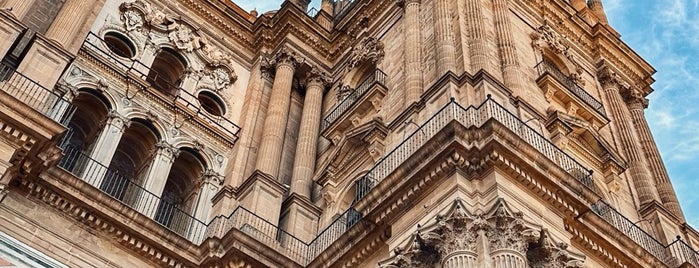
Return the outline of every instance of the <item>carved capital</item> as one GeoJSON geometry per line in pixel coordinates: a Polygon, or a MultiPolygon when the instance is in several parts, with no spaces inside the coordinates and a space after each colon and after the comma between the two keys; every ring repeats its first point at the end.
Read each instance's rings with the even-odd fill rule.
{"type": "Polygon", "coordinates": [[[164,141],[159,141],[156,145],[156,154],[164,156],[172,162],[174,162],[175,158],[179,155],[180,151],[179,148],[177,148],[170,144],[164,141]]]}
{"type": "Polygon", "coordinates": [[[324,72],[323,72],[316,68],[312,68],[311,71],[308,72],[306,76],[306,83],[307,87],[310,86],[319,86],[323,88],[327,87],[331,82],[331,80],[328,75],[324,72]]]}
{"type": "Polygon", "coordinates": [[[287,66],[290,68],[295,69],[295,68],[301,61],[297,54],[293,51],[285,47],[284,47],[275,55],[274,60],[276,62],[276,66],[277,70],[280,66],[287,66]]]}
{"type": "Polygon", "coordinates": [[[122,115],[115,110],[111,110],[107,115],[106,119],[105,121],[107,125],[110,125],[119,128],[122,132],[127,128],[129,127],[131,123],[130,119],[122,115]]]}
{"type": "Polygon", "coordinates": [[[541,26],[534,32],[529,35],[532,40],[532,45],[536,48],[541,49],[546,48],[550,49],[554,53],[563,55],[567,57],[568,53],[569,46],[567,44],[567,39],[565,36],[558,33],[550,26],[546,23],[541,26]]]}
{"type": "Polygon", "coordinates": [[[527,249],[527,244],[524,238],[523,232],[525,228],[523,218],[523,214],[520,212],[510,212],[503,203],[498,204],[493,213],[487,220],[491,225],[493,227],[486,233],[490,242],[490,246],[492,251],[507,249],[509,250],[513,250],[522,254],[525,254],[527,249]]]}
{"type": "Polygon", "coordinates": [[[630,87],[629,89],[624,92],[623,96],[630,110],[631,109],[636,109],[640,110],[644,109],[648,107],[649,101],[638,88],[634,87],[630,87]]]}
{"type": "Polygon", "coordinates": [[[605,66],[598,71],[598,79],[601,84],[605,90],[615,90],[620,91],[624,88],[628,88],[630,86],[620,78],[616,72],[605,66]]]}

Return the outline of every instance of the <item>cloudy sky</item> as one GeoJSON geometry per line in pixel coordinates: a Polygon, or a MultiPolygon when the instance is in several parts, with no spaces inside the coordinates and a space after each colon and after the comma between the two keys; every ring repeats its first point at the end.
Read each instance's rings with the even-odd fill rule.
{"type": "MultiPolygon", "coordinates": [[[[650,104],[646,112],[648,120],[688,220],[695,228],[699,228],[699,179],[699,135],[699,60],[699,0],[602,0],[611,25],[621,34],[624,41],[658,70],[655,76],[654,92],[649,96],[650,104]]],[[[278,9],[283,0],[245,0],[235,2],[246,10],[256,9],[261,12],[278,9]]],[[[317,7],[319,0],[313,0],[311,5],[317,7]]]]}
{"type": "Polygon", "coordinates": [[[655,76],[654,92],[649,95],[650,103],[646,115],[675,188],[688,221],[694,228],[699,228],[699,163],[699,80],[699,16],[699,0],[602,0],[610,23],[622,36],[623,40],[657,69],[655,76]]]}

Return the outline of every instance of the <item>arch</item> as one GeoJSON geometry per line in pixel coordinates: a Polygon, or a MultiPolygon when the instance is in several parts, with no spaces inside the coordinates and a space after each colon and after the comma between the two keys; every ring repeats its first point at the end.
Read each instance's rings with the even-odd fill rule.
{"type": "Polygon", "coordinates": [[[159,117],[155,114],[149,111],[147,112],[140,109],[142,108],[131,108],[124,111],[124,116],[132,120],[139,120],[143,121],[148,122],[148,125],[159,138],[159,140],[164,141],[169,141],[169,137],[170,138],[168,129],[165,124],[159,121],[159,117]]]}
{"type": "Polygon", "coordinates": [[[577,72],[577,67],[568,59],[560,56],[556,53],[547,48],[543,48],[541,52],[542,60],[547,61],[550,63],[567,76],[571,75],[573,73],[577,72]]]}
{"type": "Polygon", "coordinates": [[[79,151],[92,146],[99,135],[102,128],[102,124],[112,109],[110,104],[106,97],[97,91],[89,88],[81,88],[72,102],[76,106],[76,110],[68,125],[69,130],[64,139],[64,143],[79,151]]]}
{"type": "Polygon", "coordinates": [[[125,130],[110,163],[109,168],[130,179],[138,183],[143,179],[142,173],[150,163],[151,153],[155,150],[157,142],[161,141],[161,136],[156,127],[148,121],[143,119],[136,118],[131,120],[129,127],[125,130]]]}
{"type": "Polygon", "coordinates": [[[146,80],[156,89],[168,95],[173,96],[177,95],[177,92],[183,79],[186,71],[189,65],[186,58],[174,49],[167,47],[162,47],[156,55],[150,68],[146,80]]]}
{"type": "Polygon", "coordinates": [[[185,214],[189,214],[195,209],[197,196],[199,192],[200,182],[207,168],[204,158],[199,153],[196,149],[189,147],[183,147],[174,161],[165,183],[161,197],[161,201],[158,206],[154,219],[165,226],[177,231],[184,230],[188,222],[185,214]]]}
{"type": "Polygon", "coordinates": [[[170,142],[174,148],[191,148],[197,152],[200,159],[206,168],[207,169],[213,169],[215,161],[212,156],[204,152],[200,149],[202,145],[199,143],[194,141],[191,137],[187,137],[186,135],[180,135],[176,138],[173,138],[170,142]]]}

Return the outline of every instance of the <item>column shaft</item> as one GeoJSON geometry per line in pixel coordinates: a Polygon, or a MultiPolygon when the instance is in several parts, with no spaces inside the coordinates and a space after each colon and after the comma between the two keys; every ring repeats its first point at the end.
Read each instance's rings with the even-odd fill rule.
{"type": "Polygon", "coordinates": [[[643,104],[638,101],[633,101],[629,105],[629,109],[633,123],[637,132],[651,173],[655,179],[657,190],[661,201],[669,211],[682,221],[684,221],[684,216],[673,188],[668,174],[656,145],[654,141],[644,114],[643,108],[643,104]]]}
{"type": "Polygon", "coordinates": [[[509,18],[509,10],[507,0],[493,0],[495,30],[497,37],[501,63],[501,68],[503,75],[503,82],[509,89],[513,91],[513,95],[518,96],[522,96],[524,87],[517,54],[509,18]]]}
{"type": "Polygon", "coordinates": [[[420,15],[420,4],[419,0],[409,0],[405,2],[404,29],[405,40],[404,47],[405,52],[404,55],[406,80],[405,81],[405,101],[406,105],[409,105],[420,100],[423,88],[423,82],[421,66],[421,50],[420,23],[419,19],[420,15]]]}
{"type": "Polygon", "coordinates": [[[109,166],[118,146],[120,140],[125,130],[131,121],[115,112],[111,112],[106,119],[105,124],[99,136],[95,142],[91,147],[94,148],[90,153],[90,157],[100,163],[106,166],[109,166]]]}
{"type": "Polygon", "coordinates": [[[0,8],[6,9],[8,8],[12,8],[12,11],[10,12],[14,14],[16,18],[21,20],[30,8],[30,6],[35,2],[32,0],[6,0],[8,1],[3,1],[3,2],[0,6],[0,8]]]}
{"type": "Polygon", "coordinates": [[[94,7],[98,2],[94,0],[90,1],[78,0],[67,0],[61,9],[53,22],[47,31],[46,36],[57,41],[65,48],[72,52],[74,49],[72,46],[76,37],[81,36],[80,31],[84,28],[86,24],[93,24],[90,22],[86,22],[86,21],[92,12],[94,7]]]}
{"type": "Polygon", "coordinates": [[[442,268],[474,268],[478,266],[477,254],[472,252],[464,251],[460,251],[458,252],[454,252],[447,255],[442,263],[442,268]]]}
{"type": "Polygon", "coordinates": [[[629,112],[619,92],[619,83],[612,81],[603,81],[604,92],[610,106],[611,116],[617,131],[621,148],[625,153],[629,166],[627,171],[630,178],[633,180],[639,199],[641,205],[657,200],[657,195],[654,190],[654,185],[651,177],[646,167],[646,164],[642,156],[640,143],[636,138],[635,130],[632,126],[632,120],[629,112]]]}
{"type": "Polygon", "coordinates": [[[525,256],[517,251],[511,250],[498,250],[491,253],[492,258],[493,262],[495,268],[526,268],[525,256]]]}
{"type": "Polygon", "coordinates": [[[489,70],[488,55],[488,50],[487,39],[482,11],[482,5],[481,0],[465,0],[466,4],[465,6],[466,10],[467,26],[469,34],[469,48],[471,64],[471,71],[474,73],[482,69],[489,70]]]}
{"type": "Polygon", "coordinates": [[[442,75],[448,71],[455,71],[455,55],[454,36],[453,29],[451,25],[452,20],[450,14],[451,9],[449,4],[451,0],[434,0],[433,14],[435,22],[436,55],[436,64],[438,76],[442,75]]]}
{"type": "Polygon", "coordinates": [[[265,120],[260,148],[256,164],[258,170],[276,178],[278,175],[282,153],[284,136],[288,117],[292,84],[294,71],[294,64],[288,59],[278,63],[276,67],[276,73],[271,94],[269,106],[265,120]]]}
{"type": "Polygon", "coordinates": [[[321,112],[323,89],[323,83],[318,79],[312,79],[307,86],[306,93],[300,125],[295,158],[291,188],[291,192],[305,197],[310,198],[311,190],[316,158],[316,152],[321,116],[321,112]]]}

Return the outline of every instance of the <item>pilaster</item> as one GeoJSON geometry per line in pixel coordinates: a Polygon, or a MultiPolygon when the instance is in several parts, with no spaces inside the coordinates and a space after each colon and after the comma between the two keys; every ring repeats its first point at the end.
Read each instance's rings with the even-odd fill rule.
{"type": "Polygon", "coordinates": [[[82,42],[82,39],[89,30],[89,26],[92,25],[97,14],[104,4],[104,0],[66,0],[58,14],[46,33],[47,38],[55,40],[63,46],[67,50],[72,53],[77,53],[82,42]]]}

